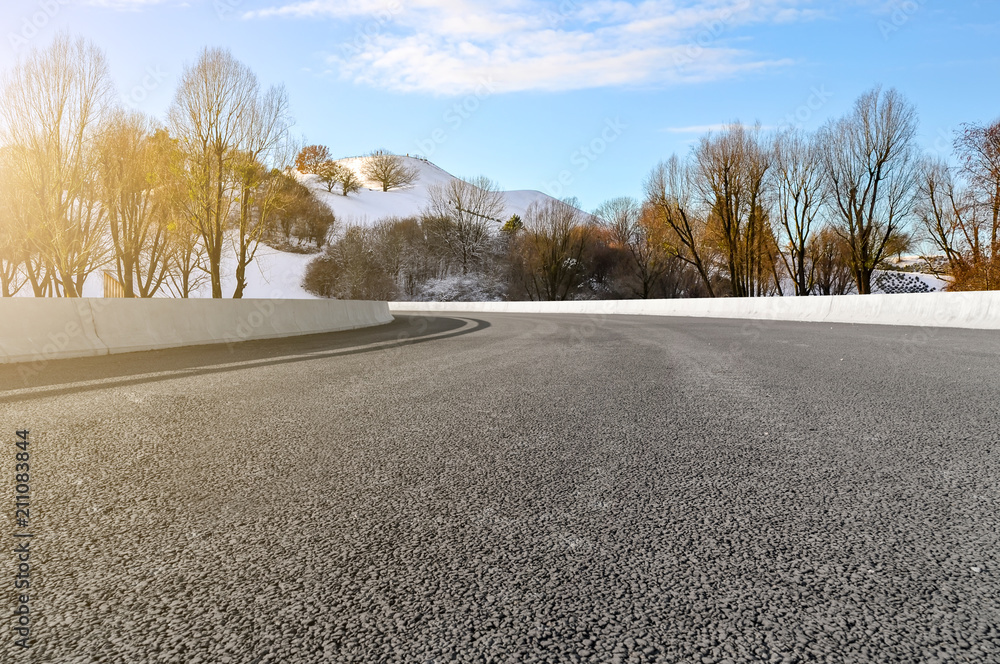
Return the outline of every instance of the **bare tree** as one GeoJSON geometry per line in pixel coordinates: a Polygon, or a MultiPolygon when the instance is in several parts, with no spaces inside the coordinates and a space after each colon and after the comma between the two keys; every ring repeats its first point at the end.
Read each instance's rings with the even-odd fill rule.
{"type": "Polygon", "coordinates": [[[579,291],[586,282],[587,271],[584,259],[591,238],[592,228],[578,208],[561,201],[551,200],[542,203],[533,203],[525,213],[525,229],[517,235],[520,246],[522,284],[530,300],[567,300],[579,291]]]}
{"type": "Polygon", "coordinates": [[[18,160],[8,158],[10,151],[8,147],[0,157],[0,205],[3,209],[3,226],[6,231],[4,271],[9,282],[7,288],[11,296],[24,287],[20,277],[25,279],[35,297],[57,296],[57,280],[49,253],[43,253],[44,243],[37,240],[44,237],[43,221],[35,213],[37,200],[15,169],[18,160]]]}
{"type": "Polygon", "coordinates": [[[242,113],[243,137],[240,147],[240,154],[234,173],[239,194],[238,225],[235,241],[237,258],[235,298],[242,298],[246,284],[246,269],[253,261],[261,242],[267,233],[276,209],[280,204],[284,181],[291,156],[289,133],[290,123],[287,94],[283,87],[272,87],[262,94],[254,94],[242,113]]]}
{"type": "Polygon", "coordinates": [[[922,223],[924,231],[934,245],[945,254],[950,272],[954,274],[968,269],[968,257],[963,249],[975,251],[980,242],[980,234],[974,223],[966,224],[967,215],[974,207],[968,194],[960,188],[951,168],[942,159],[926,159],[921,165],[918,183],[919,198],[916,207],[917,216],[922,223]],[[967,226],[970,233],[966,235],[967,226]]]}
{"type": "Polygon", "coordinates": [[[497,184],[483,175],[469,180],[454,179],[443,185],[436,185],[429,188],[429,202],[424,214],[425,223],[433,239],[449,257],[460,265],[463,275],[480,266],[496,236],[495,232],[504,224],[501,220],[506,205],[503,193],[497,184]]]}
{"type": "Polygon", "coordinates": [[[185,70],[169,113],[170,125],[174,136],[178,138],[187,158],[187,218],[199,234],[206,254],[213,298],[222,298],[221,262],[227,225],[239,202],[240,188],[232,174],[245,162],[246,134],[248,124],[245,113],[257,103],[258,87],[256,78],[249,68],[236,60],[227,49],[205,49],[195,65],[185,70]]]}
{"type": "Polygon", "coordinates": [[[0,150],[0,229],[0,297],[11,297],[16,295],[27,282],[26,262],[28,255],[28,245],[27,192],[19,186],[11,167],[10,150],[0,150]]]}
{"type": "Polygon", "coordinates": [[[1000,234],[1000,178],[1000,119],[989,125],[970,124],[964,126],[955,143],[956,150],[961,163],[963,172],[976,196],[976,204],[984,207],[989,218],[989,236],[995,250],[1000,234]]]}
{"type": "Polygon", "coordinates": [[[50,256],[52,252],[42,253],[46,243],[38,241],[44,237],[43,221],[37,213],[37,198],[17,169],[24,162],[13,154],[16,148],[7,147],[0,150],[0,206],[0,242],[3,255],[2,268],[5,295],[12,296],[21,290],[27,282],[36,298],[57,295],[57,280],[50,256]]]}
{"type": "Polygon", "coordinates": [[[105,232],[105,211],[96,201],[94,176],[94,137],[103,117],[111,105],[112,87],[104,54],[89,42],[61,35],[46,49],[33,51],[3,78],[0,115],[4,129],[3,143],[12,149],[7,153],[15,160],[11,164],[16,184],[28,193],[26,214],[31,224],[30,242],[56,283],[54,290],[70,297],[80,297],[85,279],[106,261],[105,232]]]}
{"type": "Polygon", "coordinates": [[[411,184],[418,178],[419,174],[417,168],[407,166],[402,157],[390,153],[384,150],[377,150],[365,156],[362,167],[362,174],[369,180],[381,184],[383,192],[411,184]]]}
{"type": "Polygon", "coordinates": [[[783,234],[781,250],[778,255],[793,282],[796,296],[808,296],[813,289],[814,269],[809,260],[811,239],[825,204],[826,191],[819,144],[795,130],[789,130],[778,135],[775,140],[771,174],[773,197],[773,217],[779,221],[783,234]]]}
{"type": "Polygon", "coordinates": [[[341,194],[345,197],[361,189],[361,181],[354,169],[335,161],[326,161],[318,167],[316,172],[321,180],[327,188],[327,192],[332,192],[334,187],[339,184],[341,187],[341,194]]]}
{"type": "Polygon", "coordinates": [[[952,280],[951,290],[994,290],[1000,287],[1000,121],[988,126],[966,125],[956,138],[955,147],[961,165],[955,170],[940,160],[925,160],[920,171],[919,198],[917,210],[925,231],[935,246],[946,255],[952,280]]]}
{"type": "Polygon", "coordinates": [[[861,96],[856,102],[852,113],[828,124],[820,131],[819,140],[823,146],[822,163],[837,229],[850,247],[850,262],[858,293],[871,294],[872,272],[905,233],[909,215],[913,209],[917,167],[913,144],[917,126],[916,110],[896,90],[877,87],[861,96]]]}
{"type": "Polygon", "coordinates": [[[169,243],[170,251],[166,286],[175,297],[188,298],[195,294],[210,278],[210,271],[207,264],[207,256],[200,233],[183,216],[177,216],[169,225],[170,239],[169,243]]]}
{"type": "Polygon", "coordinates": [[[966,215],[962,220],[967,249],[972,267],[968,275],[956,275],[956,285],[965,288],[974,287],[992,291],[1000,285],[1000,120],[988,125],[965,125],[955,144],[964,177],[968,184],[968,204],[972,209],[971,215],[966,215]]]}
{"type": "Polygon", "coordinates": [[[315,172],[318,176],[319,180],[326,186],[328,192],[332,192],[334,187],[341,181],[345,167],[334,161],[328,160],[317,166],[315,172]]]}
{"type": "Polygon", "coordinates": [[[341,187],[342,195],[346,197],[351,193],[357,192],[361,189],[362,183],[356,171],[352,168],[344,166],[339,174],[338,181],[341,187]]]}
{"type": "Polygon", "coordinates": [[[254,259],[259,244],[266,232],[280,188],[280,176],[291,160],[287,93],[282,87],[272,87],[262,92],[256,75],[227,50],[205,49],[194,67],[186,68],[169,114],[171,127],[187,157],[187,218],[199,233],[207,258],[213,297],[222,297],[221,264],[226,232],[232,223],[236,266],[236,286],[233,297],[242,297],[246,284],[246,269],[254,259]]]}
{"type": "Polygon", "coordinates": [[[704,243],[705,221],[698,215],[693,201],[691,180],[692,176],[689,165],[674,155],[668,161],[659,163],[652,171],[644,183],[646,202],[655,212],[659,220],[671,229],[673,237],[665,240],[666,249],[672,255],[694,267],[701,279],[710,297],[715,297],[712,278],[709,271],[708,249],[704,243]]]}
{"type": "Polygon", "coordinates": [[[167,208],[174,203],[168,181],[176,167],[171,161],[177,153],[171,138],[149,118],[138,112],[117,110],[105,122],[97,147],[97,171],[99,182],[100,202],[108,216],[116,269],[126,297],[153,297],[163,284],[169,265],[170,250],[168,225],[172,211],[167,208]]]}
{"type": "Polygon", "coordinates": [[[595,213],[595,217],[610,231],[613,242],[628,253],[635,276],[632,293],[644,300],[652,297],[657,283],[673,266],[673,262],[678,260],[668,252],[665,235],[660,225],[656,223],[658,216],[654,214],[645,214],[641,205],[634,199],[626,197],[619,197],[608,201],[602,204],[595,213]]]}
{"type": "Polygon", "coordinates": [[[402,247],[395,276],[400,295],[407,299],[413,299],[422,294],[423,287],[429,280],[446,276],[441,263],[430,245],[429,234],[419,218],[390,219],[391,227],[388,233],[396,244],[402,247]]]}
{"type": "Polygon", "coordinates": [[[361,189],[361,181],[354,169],[350,167],[335,161],[327,161],[322,163],[316,171],[319,176],[320,181],[325,185],[327,191],[332,192],[334,187],[339,184],[340,186],[340,193],[346,196],[355,192],[361,189]]]}
{"type": "Polygon", "coordinates": [[[0,297],[11,297],[17,294],[26,283],[23,266],[22,249],[21,250],[22,239],[14,232],[12,227],[0,227],[0,297]]]}
{"type": "Polygon", "coordinates": [[[709,213],[709,222],[723,255],[733,297],[764,295],[764,286],[772,267],[768,261],[773,234],[765,207],[765,178],[770,167],[770,156],[763,147],[759,126],[749,129],[735,122],[716,135],[711,134],[702,138],[695,152],[697,184],[709,213]]]}
{"type": "Polygon", "coordinates": [[[832,226],[825,225],[812,235],[809,247],[809,260],[813,270],[814,288],[819,295],[842,295],[852,291],[854,283],[850,262],[850,247],[844,238],[840,236],[832,226]]]}

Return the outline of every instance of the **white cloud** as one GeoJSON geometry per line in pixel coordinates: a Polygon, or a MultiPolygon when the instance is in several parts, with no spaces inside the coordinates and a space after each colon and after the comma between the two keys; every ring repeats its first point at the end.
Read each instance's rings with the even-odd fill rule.
{"type": "Polygon", "coordinates": [[[330,65],[350,80],[392,90],[454,95],[472,92],[489,80],[495,92],[532,90],[558,91],[613,86],[637,86],[713,80],[790,64],[786,59],[763,58],[728,45],[738,27],[754,24],[810,20],[819,14],[808,6],[812,0],[612,0],[493,0],[303,0],[245,13],[245,18],[322,18],[357,23],[356,38],[346,40],[327,58],[330,65]]]}
{"type": "Polygon", "coordinates": [[[84,4],[106,8],[122,10],[137,10],[156,5],[170,3],[181,5],[187,5],[187,2],[180,0],[85,0],[84,4]]]}
{"type": "Polygon", "coordinates": [[[244,18],[289,17],[301,18],[320,17],[325,17],[337,19],[344,19],[377,15],[384,12],[397,13],[400,9],[398,4],[384,2],[380,0],[357,0],[353,1],[333,0],[308,0],[304,2],[296,2],[281,6],[246,12],[244,18]]]}

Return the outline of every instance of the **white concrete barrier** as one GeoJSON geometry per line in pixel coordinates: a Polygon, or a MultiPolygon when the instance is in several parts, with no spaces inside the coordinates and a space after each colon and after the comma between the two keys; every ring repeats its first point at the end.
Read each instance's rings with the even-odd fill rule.
{"type": "Polygon", "coordinates": [[[0,363],[27,362],[39,364],[50,360],[196,345],[223,343],[340,331],[384,324],[394,320],[386,303],[370,301],[229,299],[118,299],[0,298],[0,363]]]}
{"type": "Polygon", "coordinates": [[[84,299],[40,298],[0,298],[0,363],[29,361],[43,363],[53,359],[87,356],[107,353],[107,347],[97,335],[89,301],[84,299]]]}
{"type": "Polygon", "coordinates": [[[554,313],[594,315],[618,314],[822,322],[986,329],[1000,329],[1000,291],[980,292],[897,294],[789,297],[643,300],[540,302],[391,302],[388,307],[394,312],[453,312],[554,313]]]}

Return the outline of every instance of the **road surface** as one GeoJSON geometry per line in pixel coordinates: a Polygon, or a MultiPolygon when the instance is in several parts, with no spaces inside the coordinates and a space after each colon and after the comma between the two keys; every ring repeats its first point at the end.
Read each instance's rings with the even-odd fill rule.
{"type": "MultiPolygon", "coordinates": [[[[4,428],[5,545],[13,542],[13,431],[31,429],[32,647],[27,661],[5,628],[0,660],[59,663],[584,662],[1000,662],[1000,334],[982,331],[673,318],[460,314],[404,317],[384,328],[301,338],[61,361],[30,367],[0,366],[0,423],[4,428]]],[[[3,606],[14,611],[15,556],[8,545],[0,558],[3,606]]]]}

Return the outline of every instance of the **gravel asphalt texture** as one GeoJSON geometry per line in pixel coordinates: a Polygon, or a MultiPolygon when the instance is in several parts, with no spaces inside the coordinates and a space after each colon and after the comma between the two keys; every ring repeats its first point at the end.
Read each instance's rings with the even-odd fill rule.
{"type": "MultiPolygon", "coordinates": [[[[0,661],[69,664],[153,662],[201,663],[434,662],[1000,662],[1000,333],[984,331],[675,318],[457,314],[445,316],[398,315],[396,323],[367,331],[53,362],[40,366],[0,366],[0,425],[5,430],[0,497],[13,506],[13,431],[26,426],[32,434],[32,607],[34,645],[27,654],[14,647],[9,617],[3,628],[0,661]]],[[[0,568],[0,607],[13,611],[12,514],[6,514],[0,568]]]]}

